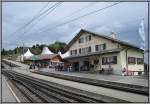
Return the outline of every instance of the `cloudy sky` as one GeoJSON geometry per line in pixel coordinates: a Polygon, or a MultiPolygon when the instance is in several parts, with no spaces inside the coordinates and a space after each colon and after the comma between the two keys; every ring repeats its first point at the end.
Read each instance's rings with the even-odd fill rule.
{"type": "MultiPolygon", "coordinates": [[[[122,2],[118,4],[99,11],[95,13],[85,16],[79,19],[75,19],[88,13],[107,7],[117,2],[64,2],[60,3],[52,2],[4,2],[2,7],[2,47],[8,49],[12,49],[17,46],[21,46],[24,41],[25,46],[31,46],[34,44],[50,44],[56,41],[60,41],[68,43],[75,35],[78,30],[82,28],[91,31],[104,35],[110,35],[110,32],[114,32],[117,34],[117,38],[123,41],[125,41],[135,45],[139,46],[142,41],[139,35],[138,30],[140,22],[144,17],[144,25],[145,29],[146,37],[148,36],[148,2],[122,2]],[[48,11],[44,15],[43,11],[48,11]],[[38,16],[43,13],[40,17],[38,16]],[[32,21],[33,17],[35,19],[32,21]],[[28,22],[29,24],[25,26],[28,22]],[[54,6],[54,8],[51,7],[54,6]]],[[[147,42],[148,37],[145,41],[147,42]]]]}

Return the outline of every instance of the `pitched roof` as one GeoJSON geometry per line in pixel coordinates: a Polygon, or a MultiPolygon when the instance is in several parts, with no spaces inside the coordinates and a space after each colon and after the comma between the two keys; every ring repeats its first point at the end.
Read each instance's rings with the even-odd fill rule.
{"type": "Polygon", "coordinates": [[[95,36],[97,36],[101,38],[107,39],[114,42],[124,45],[130,47],[138,49],[142,51],[143,51],[143,50],[139,48],[140,47],[134,45],[127,42],[116,39],[112,38],[108,36],[100,35],[96,33],[83,29],[81,29],[77,34],[68,44],[65,48],[65,50],[68,50],[71,46],[82,34],[83,33],[87,33],[91,34],[95,36]]]}
{"type": "Polygon", "coordinates": [[[47,54],[43,55],[38,55],[37,54],[38,60],[51,59],[55,58],[56,57],[60,57],[60,55],[56,54],[47,54]]]}
{"type": "Polygon", "coordinates": [[[29,49],[26,51],[26,54],[25,52],[23,56],[26,57],[30,57],[34,55],[34,54],[31,53],[29,49]]]}
{"type": "Polygon", "coordinates": [[[41,54],[42,55],[54,54],[47,48],[49,47],[44,47],[41,54]]]}

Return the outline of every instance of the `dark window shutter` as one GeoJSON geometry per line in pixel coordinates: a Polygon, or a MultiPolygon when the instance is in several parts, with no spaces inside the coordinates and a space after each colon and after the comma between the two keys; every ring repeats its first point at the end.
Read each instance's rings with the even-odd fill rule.
{"type": "Polygon", "coordinates": [[[89,37],[89,42],[91,39],[91,34],[89,37]]]}
{"type": "Polygon", "coordinates": [[[72,51],[70,51],[71,56],[72,55],[72,51]]]}
{"type": "Polygon", "coordinates": [[[104,65],[104,56],[102,59],[102,65],[104,65]]]}
{"type": "Polygon", "coordinates": [[[89,52],[91,52],[91,47],[89,47],[89,52]]]}
{"type": "Polygon", "coordinates": [[[117,56],[113,56],[113,63],[116,64],[117,64],[117,56]]]}
{"type": "Polygon", "coordinates": [[[79,50],[79,54],[81,54],[81,47],[79,50]]]}
{"type": "Polygon", "coordinates": [[[75,50],[75,54],[77,54],[77,50],[75,50]]]}
{"type": "Polygon", "coordinates": [[[106,44],[107,43],[103,44],[103,50],[107,49],[106,48],[106,44]]]}
{"type": "Polygon", "coordinates": [[[106,62],[104,63],[107,64],[109,63],[109,61],[108,57],[105,57],[106,62]]]}
{"type": "Polygon", "coordinates": [[[98,45],[96,45],[95,48],[96,51],[98,51],[98,45]]]}

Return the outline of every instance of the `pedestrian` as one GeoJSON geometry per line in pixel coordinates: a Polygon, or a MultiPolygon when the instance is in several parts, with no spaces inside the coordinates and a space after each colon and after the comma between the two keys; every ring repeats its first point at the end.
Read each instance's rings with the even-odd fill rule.
{"type": "Polygon", "coordinates": [[[35,64],[33,64],[33,68],[35,69],[35,64]]]}

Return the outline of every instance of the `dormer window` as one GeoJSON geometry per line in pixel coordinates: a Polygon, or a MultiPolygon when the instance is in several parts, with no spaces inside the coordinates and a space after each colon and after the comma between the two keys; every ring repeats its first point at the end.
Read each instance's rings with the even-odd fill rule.
{"type": "Polygon", "coordinates": [[[79,43],[84,43],[84,38],[83,37],[79,39],[79,43]]]}

